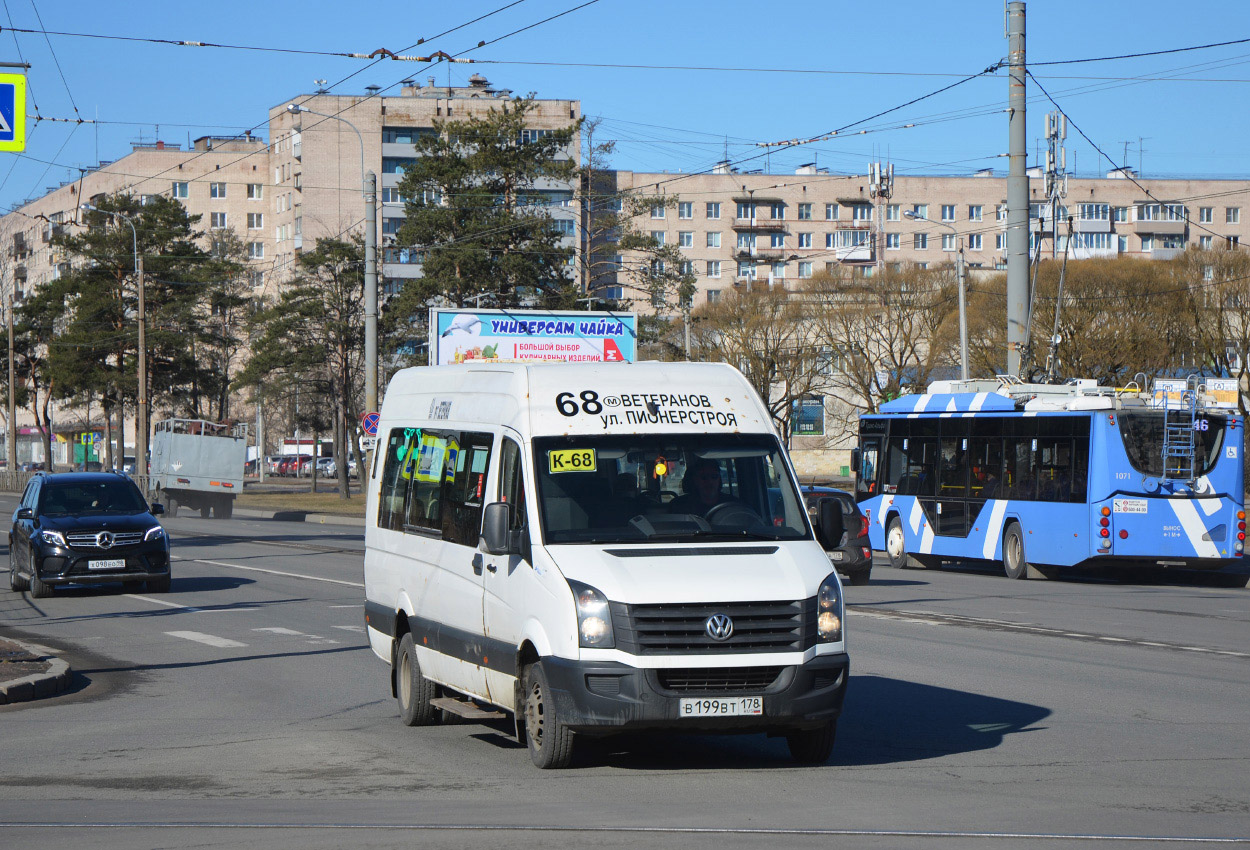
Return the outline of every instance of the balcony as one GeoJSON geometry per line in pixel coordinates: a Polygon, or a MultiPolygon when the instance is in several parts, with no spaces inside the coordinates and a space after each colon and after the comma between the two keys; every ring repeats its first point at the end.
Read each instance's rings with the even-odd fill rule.
{"type": "Polygon", "coordinates": [[[299,160],[302,158],[302,132],[293,132],[291,136],[291,145],[292,155],[294,159],[299,160]]]}
{"type": "Polygon", "coordinates": [[[786,221],[779,219],[761,219],[755,218],[747,219],[736,219],[731,226],[734,231],[772,232],[786,231],[786,221]]]}
{"type": "Polygon", "coordinates": [[[1182,219],[1147,219],[1134,221],[1134,232],[1138,234],[1171,235],[1184,235],[1186,228],[1186,221],[1182,219]]]}
{"type": "Polygon", "coordinates": [[[1074,219],[1073,226],[1074,233],[1111,233],[1111,223],[1109,219],[1079,219],[1074,219]]]}
{"type": "Polygon", "coordinates": [[[784,249],[767,247],[759,248],[736,247],[734,251],[734,258],[737,260],[755,260],[768,262],[781,261],[786,259],[787,253],[784,249]]]}

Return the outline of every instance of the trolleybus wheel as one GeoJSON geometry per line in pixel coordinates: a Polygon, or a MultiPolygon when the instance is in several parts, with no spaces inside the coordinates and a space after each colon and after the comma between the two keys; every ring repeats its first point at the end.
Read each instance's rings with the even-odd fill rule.
{"type": "Polygon", "coordinates": [[[905,537],[902,522],[898,516],[893,516],[887,525],[886,538],[886,552],[890,565],[898,570],[909,566],[909,561],[905,546],[905,537]]]}

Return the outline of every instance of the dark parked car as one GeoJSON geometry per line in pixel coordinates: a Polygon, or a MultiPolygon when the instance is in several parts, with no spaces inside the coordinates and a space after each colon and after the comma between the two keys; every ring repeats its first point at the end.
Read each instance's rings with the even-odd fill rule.
{"type": "Polygon", "coordinates": [[[846,577],[850,585],[868,584],[872,565],[872,552],[869,537],[869,522],[860,510],[852,494],[834,488],[817,486],[803,486],[802,491],[808,507],[809,516],[826,551],[838,572],[846,577]],[[829,508],[822,511],[822,504],[830,504],[829,508]]]}
{"type": "Polygon", "coordinates": [[[50,597],[55,586],[64,584],[145,583],[149,592],[168,592],[171,580],[168,536],[154,516],[164,512],[160,504],[148,505],[138,487],[121,473],[87,473],[37,474],[27,485],[13,518],[9,539],[11,589],[17,591],[30,590],[33,598],[50,597]]]}

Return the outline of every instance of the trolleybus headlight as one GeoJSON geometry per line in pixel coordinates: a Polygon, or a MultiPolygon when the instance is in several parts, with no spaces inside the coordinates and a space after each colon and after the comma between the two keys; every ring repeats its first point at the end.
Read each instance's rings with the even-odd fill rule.
{"type": "Polygon", "coordinates": [[[568,582],[573,592],[578,621],[579,646],[585,648],[614,648],[614,639],[608,602],[603,594],[591,586],[570,580],[568,582]]]}
{"type": "Polygon", "coordinates": [[[836,642],[842,639],[842,624],[844,612],[840,589],[840,585],[836,572],[828,576],[821,585],[817,595],[817,633],[819,642],[836,642]]]}

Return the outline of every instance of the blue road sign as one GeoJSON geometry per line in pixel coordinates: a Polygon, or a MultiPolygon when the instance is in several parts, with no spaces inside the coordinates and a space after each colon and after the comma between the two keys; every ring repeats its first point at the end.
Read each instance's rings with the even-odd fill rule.
{"type": "Polygon", "coordinates": [[[0,151],[22,151],[25,147],[25,103],[26,81],[24,74],[0,74],[0,151]]]}
{"type": "Polygon", "coordinates": [[[362,427],[365,434],[369,436],[376,436],[380,418],[380,414],[376,412],[370,412],[362,415],[362,427]]]}

